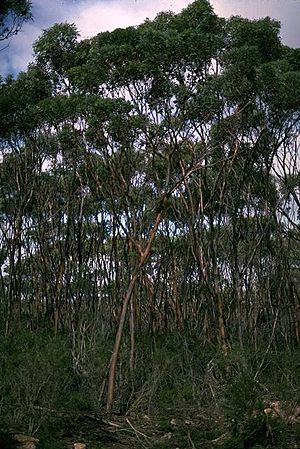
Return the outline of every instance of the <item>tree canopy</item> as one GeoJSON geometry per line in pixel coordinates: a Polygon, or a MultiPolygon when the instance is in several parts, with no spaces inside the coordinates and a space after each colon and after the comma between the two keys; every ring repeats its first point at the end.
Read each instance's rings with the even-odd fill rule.
{"type": "Polygon", "coordinates": [[[24,22],[29,20],[32,18],[31,11],[31,1],[25,0],[2,0],[0,6],[0,41],[8,39],[17,34],[20,30],[24,22]]]}
{"type": "MultiPolygon", "coordinates": [[[[7,329],[13,320],[25,321],[34,328],[46,325],[73,330],[75,368],[81,370],[84,363],[77,351],[85,323],[97,322],[104,333],[118,332],[111,365],[116,363],[122,332],[158,332],[169,329],[197,330],[204,342],[217,342],[225,353],[232,342],[257,344],[267,339],[292,347],[300,342],[299,226],[300,194],[299,162],[300,52],[281,44],[279,23],[269,18],[250,20],[239,17],[219,18],[206,0],[197,0],[178,14],[166,12],[137,26],[100,33],[93,38],[79,41],[76,25],[63,23],[46,30],[34,45],[35,61],[27,71],[0,86],[0,126],[1,160],[0,168],[1,312],[7,329]]],[[[108,407],[112,402],[114,375],[112,371],[108,407]]]]}

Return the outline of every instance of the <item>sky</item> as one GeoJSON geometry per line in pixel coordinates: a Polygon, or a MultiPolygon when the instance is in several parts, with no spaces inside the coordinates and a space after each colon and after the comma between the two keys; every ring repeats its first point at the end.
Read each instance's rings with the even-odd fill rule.
{"type": "MultiPolygon", "coordinates": [[[[179,12],[190,3],[190,0],[32,0],[32,6],[33,21],[24,24],[19,34],[11,39],[9,43],[1,43],[0,50],[0,73],[3,77],[10,73],[15,74],[22,70],[26,70],[28,63],[33,61],[32,45],[43,31],[56,23],[65,22],[75,23],[80,33],[82,38],[92,37],[102,31],[112,30],[118,27],[123,27],[140,24],[147,18],[151,19],[161,11],[171,10],[175,12],[179,12]]],[[[239,15],[249,18],[258,18],[268,16],[280,21],[282,25],[281,37],[284,44],[294,47],[300,47],[300,0],[210,0],[216,14],[222,17],[229,17],[233,15],[239,15]]]]}

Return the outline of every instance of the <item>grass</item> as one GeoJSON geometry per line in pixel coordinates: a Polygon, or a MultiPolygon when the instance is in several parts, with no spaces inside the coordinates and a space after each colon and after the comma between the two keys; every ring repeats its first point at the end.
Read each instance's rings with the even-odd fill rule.
{"type": "Polygon", "coordinates": [[[78,367],[74,368],[74,356],[69,335],[62,333],[55,336],[49,331],[33,332],[20,330],[7,336],[0,335],[1,362],[0,367],[0,429],[4,434],[18,432],[33,434],[40,439],[39,448],[44,449],[60,449],[77,440],[87,442],[89,449],[116,448],[122,447],[166,449],[171,448],[189,448],[252,449],[265,448],[292,449],[300,439],[300,417],[289,418],[300,403],[300,351],[269,351],[267,356],[263,348],[256,352],[249,348],[244,349],[232,348],[226,358],[214,347],[204,347],[195,335],[168,334],[156,336],[154,340],[143,336],[136,341],[135,371],[129,375],[129,343],[124,339],[119,363],[113,416],[107,417],[105,413],[105,398],[107,371],[112,343],[111,339],[99,337],[87,340],[84,354],[78,367]],[[266,408],[273,400],[290,409],[281,415],[264,413],[266,408]]]}

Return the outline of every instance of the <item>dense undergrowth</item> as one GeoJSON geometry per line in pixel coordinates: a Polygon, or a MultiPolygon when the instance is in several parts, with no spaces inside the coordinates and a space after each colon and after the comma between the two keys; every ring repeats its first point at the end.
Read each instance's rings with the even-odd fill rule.
{"type": "Polygon", "coordinates": [[[20,432],[38,437],[40,449],[63,449],[78,441],[87,442],[87,449],[196,448],[247,449],[256,448],[299,449],[300,403],[300,340],[299,311],[300,286],[299,263],[300,176],[299,172],[300,50],[285,46],[280,39],[280,23],[271,19],[218,18],[208,0],[195,0],[179,14],[166,12],[135,27],[100,33],[92,38],[79,40],[79,32],[74,24],[62,23],[45,30],[33,46],[34,62],[17,76],[0,81],[0,449],[15,445],[11,437],[20,432]]]}
{"type": "Polygon", "coordinates": [[[150,338],[141,336],[136,342],[135,365],[132,371],[129,367],[130,344],[124,340],[120,358],[113,417],[106,417],[105,410],[107,372],[112,342],[110,338],[86,339],[79,363],[75,364],[69,335],[62,332],[55,335],[49,331],[32,332],[28,330],[15,329],[8,335],[0,334],[1,360],[0,371],[0,427],[3,432],[20,432],[33,434],[40,439],[40,447],[46,449],[61,449],[69,442],[78,439],[88,442],[91,448],[127,447],[180,448],[220,447],[224,449],[269,447],[288,448],[296,447],[300,439],[300,384],[300,350],[287,351],[266,346],[255,351],[250,348],[231,347],[226,357],[214,346],[205,347],[196,335],[165,334],[150,338]],[[272,404],[277,404],[273,411],[272,404]]]}

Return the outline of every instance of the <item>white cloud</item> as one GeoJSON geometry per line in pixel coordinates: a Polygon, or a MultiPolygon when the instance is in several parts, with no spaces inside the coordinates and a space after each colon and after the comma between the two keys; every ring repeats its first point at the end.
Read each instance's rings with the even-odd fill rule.
{"type": "Polygon", "coordinates": [[[152,19],[161,11],[172,10],[178,12],[191,3],[187,0],[158,0],[154,1],[144,0],[114,0],[107,2],[90,0],[82,3],[78,7],[78,15],[76,19],[76,23],[81,33],[82,37],[89,37],[95,35],[101,31],[112,30],[119,27],[123,27],[140,24],[147,18],[152,19]]]}
{"type": "MultiPolygon", "coordinates": [[[[32,44],[41,35],[42,30],[50,27],[58,22],[75,22],[83,38],[90,37],[100,32],[142,23],[146,18],[153,19],[157,13],[163,10],[171,10],[177,13],[189,4],[191,0],[33,0],[33,13],[34,21],[24,25],[22,31],[12,39],[8,48],[0,52],[0,73],[4,75],[10,72],[16,73],[21,70],[25,70],[28,63],[33,60],[32,53],[32,44]]],[[[211,0],[212,5],[219,16],[241,15],[246,17],[255,18],[268,15],[282,21],[282,36],[285,44],[300,47],[300,29],[299,25],[300,9],[300,0],[211,0]]]]}
{"type": "Polygon", "coordinates": [[[189,4],[189,0],[86,0],[73,1],[67,0],[33,0],[33,22],[26,23],[19,34],[11,39],[8,47],[0,52],[0,73],[4,76],[9,73],[17,73],[22,70],[26,70],[27,64],[33,60],[33,56],[32,45],[41,34],[43,30],[48,28],[56,23],[68,21],[76,24],[80,32],[82,38],[90,37],[102,31],[112,30],[118,27],[124,27],[132,25],[137,25],[145,20],[147,17],[151,19],[159,12],[163,10],[172,10],[177,12],[189,4]]]}
{"type": "Polygon", "coordinates": [[[28,64],[33,59],[32,52],[33,54],[32,45],[33,43],[41,33],[41,29],[33,24],[27,24],[20,32],[17,36],[15,36],[7,43],[7,47],[0,52],[1,74],[5,75],[12,72],[16,73],[20,71],[25,70],[28,64]]]}
{"type": "Polygon", "coordinates": [[[282,26],[281,31],[282,40],[284,44],[295,47],[300,47],[300,28],[299,24],[300,10],[300,0],[212,0],[212,4],[216,13],[220,16],[227,17],[234,15],[238,15],[252,19],[256,19],[268,16],[280,21],[282,26]]]}
{"type": "Polygon", "coordinates": [[[0,51],[0,74],[5,75],[12,72],[17,73],[22,70],[26,70],[28,63],[33,60],[33,54],[32,45],[42,33],[42,30],[47,28],[56,23],[54,22],[67,20],[69,15],[58,0],[33,0],[33,20],[24,24],[19,34],[15,36],[8,42],[4,42],[3,46],[7,45],[7,47],[0,51]]]}
{"type": "MultiPolygon", "coordinates": [[[[191,2],[190,0],[86,0],[82,0],[76,3],[76,15],[73,14],[72,19],[77,25],[81,33],[83,38],[92,36],[102,31],[110,30],[120,27],[124,27],[132,25],[137,25],[142,22],[147,18],[153,19],[158,12],[168,10],[179,12],[191,2]]],[[[300,0],[210,0],[215,11],[219,16],[228,17],[232,15],[239,15],[250,18],[257,18],[269,16],[282,22],[282,38],[287,45],[296,46],[300,46],[300,29],[299,25],[300,9],[300,0]]]]}

